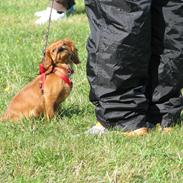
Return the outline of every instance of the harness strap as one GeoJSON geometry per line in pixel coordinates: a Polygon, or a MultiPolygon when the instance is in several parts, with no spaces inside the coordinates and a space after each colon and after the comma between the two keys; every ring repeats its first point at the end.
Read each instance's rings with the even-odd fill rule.
{"type": "Polygon", "coordinates": [[[45,70],[43,64],[41,64],[43,63],[39,64],[39,73],[41,76],[40,82],[39,82],[42,95],[44,92],[44,85],[46,78],[45,70]]]}
{"type": "MultiPolygon", "coordinates": [[[[72,82],[69,78],[70,75],[74,73],[75,72],[71,69],[67,69],[64,67],[59,67],[59,68],[64,70],[67,74],[64,74],[58,75],[60,78],[61,79],[67,84],[71,87],[72,87],[72,82]]],[[[60,70],[56,67],[55,66],[54,71],[58,71],[60,70]]]]}
{"type": "Polygon", "coordinates": [[[39,63],[39,74],[45,73],[45,70],[42,62],[40,65],[39,63]]]}
{"type": "Polygon", "coordinates": [[[59,76],[60,78],[61,79],[67,84],[71,87],[72,87],[72,81],[65,75],[61,75],[59,76]]]}

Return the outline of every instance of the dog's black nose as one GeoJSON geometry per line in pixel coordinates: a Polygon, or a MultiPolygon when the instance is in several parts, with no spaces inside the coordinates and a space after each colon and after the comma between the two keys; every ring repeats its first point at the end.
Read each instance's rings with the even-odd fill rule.
{"type": "Polygon", "coordinates": [[[65,47],[59,47],[58,50],[58,52],[61,52],[65,50],[65,47]]]}

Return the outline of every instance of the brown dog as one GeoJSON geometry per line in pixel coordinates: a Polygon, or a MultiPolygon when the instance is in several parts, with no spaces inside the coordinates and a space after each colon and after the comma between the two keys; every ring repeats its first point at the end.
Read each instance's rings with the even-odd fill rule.
{"type": "Polygon", "coordinates": [[[46,49],[45,54],[42,65],[44,70],[45,71],[41,70],[41,74],[37,76],[34,80],[25,86],[18,94],[14,96],[7,109],[3,116],[0,119],[2,121],[9,120],[16,121],[24,117],[28,118],[32,116],[38,117],[42,114],[44,114],[48,120],[53,117],[58,104],[64,101],[70,93],[72,87],[72,83],[69,78],[69,77],[72,72],[72,67],[73,63],[78,65],[79,61],[77,50],[74,45],[73,42],[67,39],[65,39],[53,43],[46,49]]]}

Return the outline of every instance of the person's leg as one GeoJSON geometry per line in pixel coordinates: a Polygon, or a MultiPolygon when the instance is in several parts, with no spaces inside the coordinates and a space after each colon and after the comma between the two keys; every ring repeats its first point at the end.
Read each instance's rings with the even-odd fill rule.
{"type": "Polygon", "coordinates": [[[91,32],[88,41],[87,48],[88,52],[87,73],[91,89],[90,92],[90,99],[96,108],[96,115],[97,119],[105,128],[119,128],[125,131],[135,130],[141,128],[146,127],[146,113],[148,106],[145,94],[145,85],[147,80],[148,66],[151,54],[151,39],[150,10],[151,0],[145,0],[132,1],[124,0],[125,1],[118,0],[114,1],[102,0],[85,0],[86,10],[90,24],[91,32]]]}
{"type": "MultiPolygon", "coordinates": [[[[66,0],[54,0],[53,4],[53,8],[59,12],[65,12],[67,10],[68,4],[66,0]]],[[[52,1],[50,4],[50,8],[51,6],[52,1]]]]}
{"type": "Polygon", "coordinates": [[[158,69],[160,62],[160,56],[163,52],[164,44],[164,38],[165,24],[163,16],[162,7],[163,6],[162,1],[156,0],[152,0],[151,11],[151,52],[152,54],[151,59],[149,64],[148,79],[146,90],[146,95],[148,99],[149,103],[149,108],[147,114],[147,120],[153,127],[158,121],[160,122],[162,116],[159,109],[156,105],[156,104],[152,102],[152,95],[155,89],[158,84],[158,69]]]}
{"type": "MultiPolygon", "coordinates": [[[[161,123],[161,127],[164,128],[170,127],[172,125],[177,122],[180,117],[180,113],[183,105],[183,101],[181,96],[180,91],[183,86],[183,50],[183,26],[182,22],[183,18],[183,2],[180,0],[179,1],[175,0],[167,0],[167,4],[165,3],[162,8],[162,12],[164,19],[164,31],[162,32],[161,30],[157,31],[153,38],[154,42],[155,42],[156,37],[160,32],[159,36],[160,35],[164,34],[164,39],[154,44],[154,49],[152,58],[158,57],[159,52],[156,52],[155,47],[157,47],[163,43],[163,51],[160,52],[160,62],[158,67],[156,76],[154,75],[156,79],[151,81],[153,81],[152,103],[150,110],[156,112],[150,116],[157,115],[161,117],[160,121],[156,121],[161,123]]],[[[154,27],[163,27],[156,24],[158,17],[156,17],[154,27]]],[[[156,61],[155,59],[150,62],[156,61]]],[[[156,9],[156,6],[153,7],[156,9]]]]}
{"type": "Polygon", "coordinates": [[[51,10],[52,4],[53,2],[53,7],[51,16],[51,20],[59,20],[65,17],[66,17],[66,13],[69,14],[73,13],[74,10],[73,7],[75,3],[75,1],[73,0],[54,0],[52,3],[52,0],[51,1],[49,5],[46,9],[46,10],[38,12],[35,13],[36,16],[40,17],[35,23],[39,25],[43,24],[47,22],[48,22],[51,10]]]}
{"type": "Polygon", "coordinates": [[[55,9],[59,12],[66,12],[64,11],[69,10],[73,5],[74,7],[75,1],[73,0],[55,0],[53,4],[53,8],[55,9]]]}

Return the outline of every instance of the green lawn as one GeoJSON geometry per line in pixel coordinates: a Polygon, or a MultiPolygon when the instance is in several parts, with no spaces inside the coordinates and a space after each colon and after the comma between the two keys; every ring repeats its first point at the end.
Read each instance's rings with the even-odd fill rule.
{"type": "MultiPolygon", "coordinates": [[[[49,123],[43,119],[35,120],[24,120],[17,124],[9,122],[0,124],[0,183],[28,183],[87,183],[175,183],[179,183],[183,182],[183,129],[178,126],[169,134],[164,134],[156,130],[152,131],[148,136],[130,138],[122,136],[119,132],[112,132],[100,137],[96,137],[84,135],[84,133],[95,121],[94,109],[88,99],[89,87],[86,76],[86,43],[89,30],[87,19],[85,14],[84,5],[82,0],[76,0],[76,10],[75,14],[62,21],[52,22],[49,38],[49,43],[62,38],[68,37],[75,42],[79,52],[81,63],[75,70],[73,77],[74,86],[71,94],[67,100],[60,106],[58,114],[49,123]]],[[[41,26],[34,25],[36,18],[34,15],[35,11],[41,10],[46,7],[47,1],[41,0],[37,1],[15,0],[0,2],[0,106],[0,114],[2,114],[11,99],[25,84],[33,79],[38,74],[38,68],[42,55],[42,50],[45,43],[45,34],[47,30],[47,25],[41,26]]]]}

